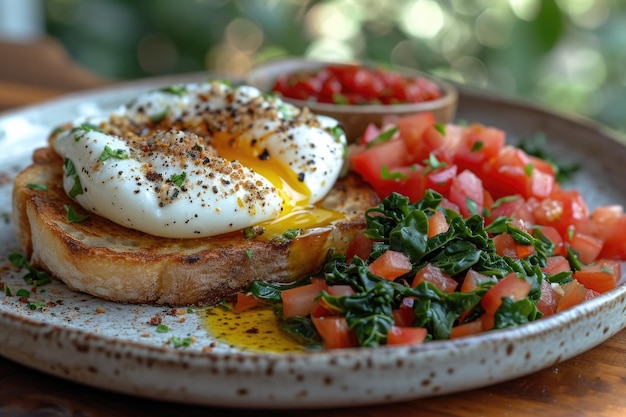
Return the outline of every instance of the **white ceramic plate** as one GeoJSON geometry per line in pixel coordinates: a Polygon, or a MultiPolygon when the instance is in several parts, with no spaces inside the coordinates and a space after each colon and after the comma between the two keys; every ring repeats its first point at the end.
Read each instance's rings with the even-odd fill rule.
{"type": "MultiPolygon", "coordinates": [[[[48,303],[45,309],[32,310],[17,297],[0,295],[0,354],[25,365],[88,385],[134,395],[193,404],[266,408],[346,406],[405,400],[480,387],[531,373],[574,356],[606,340],[626,326],[626,286],[623,279],[618,288],[568,311],[520,327],[452,341],[439,341],[412,347],[343,350],[327,352],[275,354],[242,352],[211,340],[197,314],[172,315],[169,308],[115,304],[72,292],[57,281],[45,286],[45,291],[30,298],[48,303]],[[196,338],[188,348],[175,348],[168,342],[172,336],[196,338]],[[161,316],[171,330],[159,334],[149,322],[153,316],[161,316]]],[[[582,189],[587,199],[595,205],[626,202],[626,149],[607,133],[588,123],[577,122],[530,106],[462,91],[458,119],[483,122],[506,129],[512,139],[539,131],[545,132],[550,141],[550,149],[564,159],[584,161],[584,171],[576,177],[574,185],[582,189]]],[[[28,163],[33,149],[44,144],[47,133],[59,123],[79,116],[115,107],[145,89],[178,81],[204,79],[204,74],[151,80],[76,95],[0,116],[0,264],[5,265],[8,253],[19,250],[10,219],[11,178],[28,163]]],[[[0,281],[14,289],[27,288],[20,274],[7,267],[0,267],[0,281]]]]}

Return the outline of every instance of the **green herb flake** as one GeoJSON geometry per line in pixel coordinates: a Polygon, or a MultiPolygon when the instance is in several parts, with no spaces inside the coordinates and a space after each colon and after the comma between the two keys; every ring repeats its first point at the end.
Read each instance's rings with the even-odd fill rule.
{"type": "Polygon", "coordinates": [[[187,94],[188,91],[186,86],[184,85],[172,85],[160,89],[159,91],[177,96],[182,97],[183,95],[187,94]]]}
{"type": "Polygon", "coordinates": [[[31,294],[30,293],[28,290],[21,288],[17,290],[18,291],[14,294],[18,297],[29,298],[31,294]]]}
{"type": "Polygon", "coordinates": [[[290,228],[283,232],[282,236],[289,240],[295,239],[300,233],[301,230],[297,228],[290,228]]]}
{"type": "Polygon", "coordinates": [[[181,174],[174,174],[170,177],[170,181],[174,183],[176,186],[180,187],[182,186],[186,179],[186,172],[183,171],[181,174]]]}
{"type": "Polygon", "coordinates": [[[167,325],[163,324],[158,324],[156,328],[156,332],[159,333],[166,333],[170,331],[170,329],[167,325]]]}
{"type": "Polygon", "coordinates": [[[120,149],[114,150],[107,145],[105,145],[105,147],[102,153],[99,157],[99,161],[103,162],[111,158],[123,160],[128,158],[128,156],[123,149],[120,149]]]}
{"type": "Polygon", "coordinates": [[[69,158],[65,158],[64,163],[64,171],[66,177],[73,177],[74,181],[74,184],[68,193],[70,197],[74,199],[78,195],[83,194],[83,190],[80,178],[73,163],[69,158]]]}
{"type": "Polygon", "coordinates": [[[89,216],[88,214],[82,216],[78,215],[73,207],[69,205],[64,205],[67,215],[67,220],[71,223],[77,223],[85,221],[89,216]]]}
{"type": "Polygon", "coordinates": [[[48,191],[48,187],[46,185],[42,184],[32,183],[30,183],[26,185],[27,188],[35,190],[44,191],[48,191]]]}
{"type": "Polygon", "coordinates": [[[476,202],[472,199],[468,197],[466,197],[466,203],[468,211],[473,215],[477,215],[479,214],[478,210],[478,206],[476,202]]]}
{"type": "Polygon", "coordinates": [[[99,127],[90,123],[82,123],[82,124],[78,126],[73,128],[72,131],[75,134],[74,139],[77,142],[81,140],[87,133],[92,132],[100,132],[99,127]]]}
{"type": "Polygon", "coordinates": [[[183,337],[173,336],[170,340],[171,343],[174,348],[185,348],[190,347],[194,340],[192,337],[183,337]]]}
{"type": "Polygon", "coordinates": [[[390,172],[388,166],[384,165],[381,170],[381,178],[383,179],[400,180],[408,178],[409,177],[401,172],[390,172]]]}
{"type": "Polygon", "coordinates": [[[193,314],[195,312],[194,308],[189,306],[188,308],[187,306],[186,313],[189,314],[193,314]]]}
{"type": "Polygon", "coordinates": [[[436,130],[440,133],[445,136],[446,134],[446,128],[445,124],[437,123],[434,126],[436,130]]]}
{"type": "Polygon", "coordinates": [[[5,296],[9,296],[7,297],[13,296],[13,291],[9,285],[5,283],[3,287],[3,290],[5,294],[5,296]]]}
{"type": "Polygon", "coordinates": [[[398,131],[398,127],[394,127],[380,133],[374,138],[369,142],[367,143],[366,148],[370,148],[377,145],[390,141],[398,131]]]}
{"type": "Polygon", "coordinates": [[[256,238],[257,236],[257,232],[256,234],[255,228],[251,227],[247,227],[242,230],[245,238],[249,239],[256,238]]]}
{"type": "Polygon", "coordinates": [[[513,195],[509,196],[506,196],[498,199],[492,204],[491,208],[494,209],[500,206],[505,203],[515,201],[520,199],[521,197],[517,195],[513,195]]]}
{"type": "Polygon", "coordinates": [[[437,169],[446,167],[448,164],[445,162],[439,161],[437,157],[434,153],[430,153],[428,159],[424,160],[423,159],[423,163],[426,168],[426,172],[437,170],[437,169]]]}
{"type": "Polygon", "coordinates": [[[334,138],[336,142],[342,142],[344,141],[345,133],[344,129],[339,125],[332,126],[329,130],[331,134],[334,138]]]}
{"type": "Polygon", "coordinates": [[[8,257],[10,264],[19,269],[25,268],[28,272],[23,278],[25,282],[29,285],[35,286],[39,286],[44,285],[51,282],[51,277],[49,273],[43,270],[39,270],[31,266],[30,264],[24,255],[17,253],[11,253],[8,257]]]}
{"type": "Polygon", "coordinates": [[[529,177],[531,176],[534,169],[534,165],[531,163],[529,163],[525,165],[524,170],[526,176],[529,177]]]}
{"type": "Polygon", "coordinates": [[[474,142],[470,150],[471,152],[475,152],[479,151],[484,147],[484,143],[481,141],[477,141],[475,142],[474,142]]]}
{"type": "Polygon", "coordinates": [[[246,255],[248,259],[252,259],[253,257],[253,252],[249,249],[246,250],[246,255]]]}
{"type": "Polygon", "coordinates": [[[47,304],[46,302],[38,301],[30,301],[28,304],[28,308],[31,310],[40,310],[47,306],[47,304]]]}

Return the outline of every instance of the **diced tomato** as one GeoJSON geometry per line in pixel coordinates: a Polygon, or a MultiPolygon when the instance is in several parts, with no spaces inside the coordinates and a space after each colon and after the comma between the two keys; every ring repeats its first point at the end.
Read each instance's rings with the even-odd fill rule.
{"type": "Polygon", "coordinates": [[[476,214],[483,215],[483,208],[484,191],[482,181],[471,171],[465,170],[454,179],[450,188],[450,193],[449,197],[450,201],[458,206],[461,214],[465,217],[476,214]]]}
{"type": "Polygon", "coordinates": [[[589,211],[587,206],[580,193],[576,190],[557,190],[547,198],[540,202],[533,212],[537,223],[544,225],[551,226],[557,229],[562,236],[566,236],[568,228],[589,217],[589,211]]]}
{"type": "Polygon", "coordinates": [[[554,255],[556,256],[551,256],[546,259],[546,267],[541,268],[542,271],[548,275],[552,275],[563,272],[567,272],[572,271],[568,260],[564,256],[560,255],[554,255]]]}
{"type": "Polygon", "coordinates": [[[366,145],[376,138],[381,132],[381,131],[375,124],[371,123],[369,124],[368,124],[364,132],[360,138],[358,142],[361,145],[366,145]]]}
{"type": "Polygon", "coordinates": [[[441,291],[448,293],[454,292],[458,286],[458,282],[448,275],[443,273],[439,268],[431,264],[428,264],[419,270],[418,270],[413,280],[412,287],[415,287],[422,282],[428,282],[432,284],[441,291]]]}
{"type": "Polygon", "coordinates": [[[592,236],[575,231],[570,239],[568,243],[572,250],[576,252],[581,262],[587,264],[594,262],[598,256],[602,249],[603,241],[592,236]]]}
{"type": "Polygon", "coordinates": [[[331,295],[336,297],[340,297],[349,296],[353,295],[355,292],[351,286],[349,285],[330,285],[332,286],[328,286],[327,292],[331,295]]]}
{"type": "Polygon", "coordinates": [[[331,316],[338,316],[337,312],[333,309],[321,298],[318,298],[314,303],[310,311],[311,318],[331,316]]]}
{"type": "Polygon", "coordinates": [[[599,293],[603,293],[615,288],[621,277],[621,265],[618,261],[608,260],[598,260],[595,264],[589,265],[584,265],[582,269],[574,272],[574,278],[588,289],[591,289],[599,293]]]}
{"type": "Polygon", "coordinates": [[[400,135],[406,143],[407,150],[413,157],[414,155],[413,161],[421,162],[422,160],[427,158],[432,149],[428,149],[428,144],[424,143],[423,138],[424,132],[430,127],[435,126],[435,119],[432,113],[428,112],[424,112],[398,118],[395,123],[400,135]]]}
{"type": "Polygon", "coordinates": [[[623,232],[626,230],[626,214],[622,214],[614,226],[612,233],[609,233],[605,240],[601,251],[599,255],[600,258],[626,260],[626,233],[623,232]]]}
{"type": "Polygon", "coordinates": [[[423,343],[428,333],[426,328],[416,327],[402,327],[392,326],[389,330],[387,336],[387,345],[410,345],[419,344],[423,343]]]}
{"type": "Polygon", "coordinates": [[[556,312],[560,312],[567,309],[579,304],[584,301],[587,295],[587,290],[585,286],[581,284],[575,279],[562,286],[563,293],[559,299],[556,310],[556,312]]]}
{"type": "Polygon", "coordinates": [[[394,192],[401,194],[409,198],[410,202],[415,202],[423,198],[425,190],[424,187],[424,178],[422,174],[423,167],[416,165],[399,167],[390,169],[391,178],[380,178],[377,184],[372,184],[381,199],[394,192]]]}
{"type": "Polygon", "coordinates": [[[457,175],[457,165],[449,165],[425,173],[424,184],[424,189],[431,189],[445,196],[449,195],[450,188],[454,179],[457,175]]]}
{"type": "Polygon", "coordinates": [[[493,240],[497,254],[501,256],[506,256],[515,259],[522,259],[531,255],[536,251],[532,245],[523,245],[518,243],[514,240],[513,236],[507,233],[493,236],[493,240]]]}
{"type": "Polygon", "coordinates": [[[481,304],[487,313],[494,314],[498,310],[502,303],[502,299],[506,297],[510,298],[515,302],[529,295],[532,285],[527,280],[522,277],[517,276],[515,273],[511,273],[503,278],[486,292],[481,302],[481,304]]]}
{"type": "Polygon", "coordinates": [[[447,232],[449,229],[449,225],[447,221],[443,212],[441,211],[436,211],[428,220],[428,239],[439,234],[447,232]]]}
{"type": "Polygon", "coordinates": [[[374,274],[385,279],[392,280],[411,271],[412,265],[407,255],[402,252],[390,250],[387,250],[369,265],[369,270],[374,274]]]}
{"type": "Polygon", "coordinates": [[[345,348],[357,346],[356,338],[353,331],[349,327],[345,318],[346,317],[334,316],[327,316],[323,317],[313,317],[312,321],[323,342],[324,348],[328,349],[345,348]]]}
{"type": "Polygon", "coordinates": [[[460,289],[461,292],[470,292],[476,290],[478,286],[483,284],[487,282],[497,283],[497,278],[485,275],[471,269],[470,268],[467,272],[460,289]]]}
{"type": "Polygon", "coordinates": [[[365,181],[375,186],[382,178],[383,166],[390,170],[396,167],[406,166],[408,164],[407,151],[405,142],[401,140],[391,140],[369,148],[363,148],[362,150],[351,155],[351,166],[354,171],[361,175],[365,181]]]}
{"type": "Polygon", "coordinates": [[[458,165],[460,170],[468,169],[476,173],[483,173],[484,165],[491,159],[496,157],[505,144],[505,134],[502,130],[491,127],[486,127],[480,124],[473,124],[464,128],[462,134],[453,162],[458,165]]]}
{"type": "Polygon", "coordinates": [[[613,234],[621,217],[623,214],[623,206],[619,205],[611,205],[599,207],[593,210],[591,215],[591,219],[595,226],[595,236],[603,240],[604,240],[613,234]]]}
{"type": "Polygon", "coordinates": [[[543,279],[541,290],[541,295],[536,305],[537,308],[543,315],[545,317],[555,314],[560,296],[552,287],[551,283],[543,279]]]}
{"type": "Polygon", "coordinates": [[[495,313],[483,313],[485,314],[481,315],[479,319],[482,325],[483,332],[484,331],[485,331],[493,329],[495,325],[495,313]]]}
{"type": "Polygon", "coordinates": [[[399,308],[393,310],[392,315],[393,313],[394,323],[395,325],[401,327],[411,327],[414,320],[415,320],[416,316],[413,309],[414,299],[407,297],[402,300],[399,308]]]}
{"type": "Polygon", "coordinates": [[[491,159],[487,165],[485,175],[483,179],[485,183],[485,187],[493,194],[494,198],[498,198],[514,194],[520,194],[525,198],[535,197],[542,199],[550,195],[554,191],[555,177],[540,170],[534,168],[533,161],[523,150],[507,145],[502,148],[497,157],[491,159]]]}
{"type": "Polygon", "coordinates": [[[452,327],[450,335],[450,339],[454,339],[480,333],[483,331],[483,324],[481,320],[474,320],[474,321],[457,325],[457,326],[452,327]]]}
{"type": "Polygon", "coordinates": [[[233,308],[233,312],[239,313],[255,308],[266,304],[264,301],[257,298],[251,294],[245,293],[237,293],[237,299],[233,308]]]}
{"type": "Polygon", "coordinates": [[[283,304],[283,313],[285,317],[298,316],[307,316],[311,311],[314,305],[316,298],[320,295],[321,291],[326,291],[328,288],[324,281],[315,281],[310,284],[288,289],[281,292],[281,297],[283,304]]]}
{"type": "Polygon", "coordinates": [[[346,249],[346,258],[349,263],[355,255],[364,260],[368,258],[372,250],[373,246],[373,240],[366,237],[364,231],[360,231],[356,233],[346,249]]]}

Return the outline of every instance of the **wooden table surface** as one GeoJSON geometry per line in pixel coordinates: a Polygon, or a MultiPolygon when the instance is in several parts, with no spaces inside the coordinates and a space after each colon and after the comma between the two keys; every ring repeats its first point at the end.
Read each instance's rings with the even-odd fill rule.
{"type": "MultiPolygon", "coordinates": [[[[64,416],[97,417],[212,416],[323,416],[327,417],[440,416],[626,416],[626,329],[597,347],[577,357],[539,372],[498,385],[456,394],[387,405],[340,409],[318,410],[243,410],[189,406],[142,399],[98,390],[44,374],[0,357],[0,416],[64,416]]],[[[0,67],[0,111],[45,100],[68,92],[98,86],[105,82],[73,66],[60,52],[57,44],[48,40],[34,46],[5,44],[0,41],[0,53],[3,63],[0,67]],[[22,67],[4,65],[8,52],[28,57],[29,64],[22,67]],[[42,47],[45,53],[53,50],[53,64],[32,63],[33,51],[37,52],[35,59],[47,59],[41,52],[42,47]]]]}

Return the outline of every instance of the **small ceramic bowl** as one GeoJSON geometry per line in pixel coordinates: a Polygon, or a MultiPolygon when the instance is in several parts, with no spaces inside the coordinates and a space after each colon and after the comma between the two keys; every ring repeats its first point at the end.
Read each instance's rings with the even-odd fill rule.
{"type": "MultiPolygon", "coordinates": [[[[368,104],[358,105],[322,103],[314,101],[307,101],[283,97],[285,101],[300,107],[307,107],[316,114],[323,114],[334,118],[341,122],[345,130],[349,142],[356,140],[364,131],[369,123],[380,125],[384,118],[388,116],[401,116],[425,112],[431,112],[438,123],[448,123],[454,119],[457,105],[458,93],[456,88],[451,84],[415,70],[407,68],[393,68],[393,71],[405,76],[425,78],[436,83],[442,89],[442,96],[438,99],[416,103],[402,104],[368,104]]],[[[283,74],[314,70],[332,63],[301,58],[286,58],[267,62],[252,69],[246,77],[245,82],[262,90],[270,92],[277,77],[283,74]]]]}

